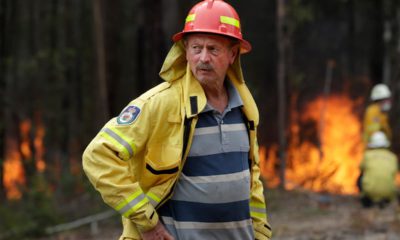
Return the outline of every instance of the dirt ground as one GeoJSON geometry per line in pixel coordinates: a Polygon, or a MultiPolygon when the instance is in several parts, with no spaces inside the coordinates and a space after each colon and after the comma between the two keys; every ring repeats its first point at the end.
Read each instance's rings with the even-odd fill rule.
{"type": "MultiPolygon", "coordinates": [[[[376,207],[368,209],[362,208],[356,196],[330,195],[326,195],[303,191],[283,191],[275,189],[267,189],[266,193],[268,204],[267,206],[270,223],[273,229],[273,240],[387,240],[396,240],[400,239],[400,209],[395,201],[383,209],[376,207]]],[[[97,234],[91,234],[89,227],[80,229],[76,231],[59,234],[41,240],[103,240],[118,239],[121,229],[118,218],[115,218],[99,223],[97,234]]]]}
{"type": "Polygon", "coordinates": [[[399,210],[397,202],[393,202],[388,206],[383,209],[376,207],[366,209],[361,206],[358,200],[357,196],[327,195],[320,194],[302,191],[287,191],[271,190],[266,193],[269,200],[269,220],[273,229],[273,240],[362,240],[390,240],[400,239],[400,227],[399,210]]]}

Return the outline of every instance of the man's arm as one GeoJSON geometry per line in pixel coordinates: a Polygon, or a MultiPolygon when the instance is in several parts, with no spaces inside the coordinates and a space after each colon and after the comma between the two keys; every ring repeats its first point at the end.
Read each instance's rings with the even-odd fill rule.
{"type": "Polygon", "coordinates": [[[155,228],[158,222],[158,216],[154,208],[150,203],[146,195],[141,188],[136,178],[133,174],[129,161],[139,152],[143,150],[149,134],[150,128],[149,114],[139,102],[135,106],[131,105],[126,108],[126,113],[119,116],[125,119],[114,118],[108,122],[91,142],[86,149],[83,155],[83,168],[88,178],[96,190],[99,191],[105,203],[117,211],[124,217],[130,219],[135,225],[139,231],[144,232],[155,228]],[[129,113],[132,109],[137,111],[134,113],[129,113]]]}

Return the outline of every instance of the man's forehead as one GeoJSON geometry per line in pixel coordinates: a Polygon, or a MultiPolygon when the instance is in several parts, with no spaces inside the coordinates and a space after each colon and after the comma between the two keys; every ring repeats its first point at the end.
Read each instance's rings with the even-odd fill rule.
{"type": "Polygon", "coordinates": [[[187,39],[190,42],[201,42],[206,41],[211,43],[213,42],[221,44],[228,44],[230,40],[226,37],[217,34],[201,33],[190,33],[192,34],[188,34],[187,39]]]}

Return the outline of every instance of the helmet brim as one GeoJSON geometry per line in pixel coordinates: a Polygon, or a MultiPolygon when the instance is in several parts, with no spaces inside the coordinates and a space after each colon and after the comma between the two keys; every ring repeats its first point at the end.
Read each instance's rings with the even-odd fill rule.
{"type": "Polygon", "coordinates": [[[240,53],[243,54],[250,52],[252,48],[251,44],[247,41],[243,39],[238,38],[232,35],[226,34],[221,34],[220,32],[212,30],[206,29],[208,30],[204,30],[188,31],[176,33],[172,38],[174,42],[177,42],[181,40],[185,34],[192,33],[206,33],[217,34],[217,35],[230,37],[236,39],[240,41],[240,49],[241,47],[240,53]]]}

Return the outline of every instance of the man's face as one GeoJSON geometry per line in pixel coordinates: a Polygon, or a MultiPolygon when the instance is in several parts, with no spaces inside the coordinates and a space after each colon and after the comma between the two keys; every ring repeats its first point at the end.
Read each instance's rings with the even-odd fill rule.
{"type": "Polygon", "coordinates": [[[230,64],[234,62],[238,50],[238,46],[232,46],[232,42],[227,38],[222,36],[209,34],[195,33],[197,34],[191,34],[187,37],[186,46],[186,58],[193,74],[200,83],[205,84],[209,84],[213,82],[224,81],[227,70],[230,64]]]}
{"type": "Polygon", "coordinates": [[[392,105],[392,101],[389,97],[388,99],[385,99],[380,101],[381,111],[386,112],[390,111],[392,105]]]}

